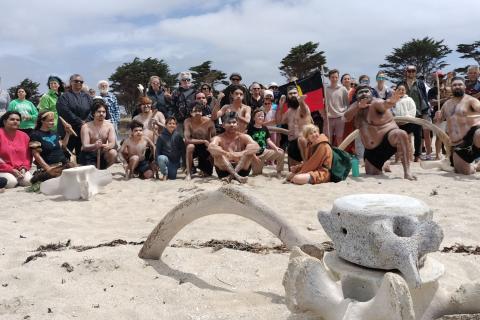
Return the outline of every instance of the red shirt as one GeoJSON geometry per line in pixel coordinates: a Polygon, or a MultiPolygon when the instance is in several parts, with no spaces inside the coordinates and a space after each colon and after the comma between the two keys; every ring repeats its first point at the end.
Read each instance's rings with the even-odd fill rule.
{"type": "Polygon", "coordinates": [[[27,134],[17,129],[13,138],[8,136],[4,129],[5,128],[0,128],[0,158],[4,162],[0,161],[0,172],[7,172],[11,173],[13,169],[21,170],[19,169],[24,168],[29,171],[31,167],[31,153],[29,147],[29,138],[27,134]]]}

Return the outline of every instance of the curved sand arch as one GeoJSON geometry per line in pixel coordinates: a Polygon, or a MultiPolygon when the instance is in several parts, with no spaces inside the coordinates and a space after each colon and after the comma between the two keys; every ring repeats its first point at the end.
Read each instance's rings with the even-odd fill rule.
{"type": "Polygon", "coordinates": [[[271,232],[276,236],[289,248],[296,246],[301,247],[309,244],[310,250],[313,242],[302,235],[295,229],[283,218],[267,205],[246,194],[238,188],[233,186],[224,186],[217,190],[203,193],[194,196],[182,202],[168,212],[151,233],[145,242],[139,253],[139,258],[152,259],[160,259],[163,252],[173,238],[180,230],[191,222],[202,217],[214,214],[235,214],[251,220],[259,224],[271,232]]]}
{"type": "MultiPolygon", "coordinates": [[[[435,133],[439,138],[445,146],[446,151],[447,155],[447,158],[449,158],[451,154],[451,143],[450,139],[446,133],[439,127],[434,124],[427,121],[423,119],[410,117],[400,116],[394,117],[396,122],[405,123],[411,123],[415,124],[420,125],[429,129],[435,133]]],[[[344,141],[340,144],[339,149],[343,150],[359,136],[359,131],[357,129],[344,139],[344,141]]]]}

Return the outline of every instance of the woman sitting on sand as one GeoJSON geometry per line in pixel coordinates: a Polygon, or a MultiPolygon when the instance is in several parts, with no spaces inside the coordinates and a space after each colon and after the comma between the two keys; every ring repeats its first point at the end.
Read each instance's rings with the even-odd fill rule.
{"type": "Polygon", "coordinates": [[[290,168],[291,173],[287,177],[287,181],[301,185],[309,183],[310,184],[316,184],[325,183],[330,181],[330,174],[328,168],[330,168],[332,164],[333,156],[332,150],[328,142],[327,136],[319,133],[319,128],[312,124],[304,126],[302,134],[304,138],[308,140],[306,160],[298,165],[295,165],[290,168]]]}
{"type": "Polygon", "coordinates": [[[52,131],[55,125],[55,113],[51,111],[42,111],[39,116],[36,123],[35,130],[31,133],[29,147],[30,147],[37,166],[37,171],[35,172],[31,181],[33,183],[46,181],[47,180],[61,175],[62,171],[65,169],[75,167],[74,163],[68,161],[65,155],[65,151],[73,128],[67,123],[63,124],[66,132],[65,137],[61,140],[56,131],[52,131]]]}

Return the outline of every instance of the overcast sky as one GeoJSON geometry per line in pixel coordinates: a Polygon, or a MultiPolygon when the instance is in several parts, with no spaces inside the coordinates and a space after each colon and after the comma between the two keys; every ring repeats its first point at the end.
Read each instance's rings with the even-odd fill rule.
{"type": "MultiPolygon", "coordinates": [[[[208,60],[213,61],[213,67],[227,73],[240,72],[248,85],[255,80],[265,84],[272,81],[285,82],[278,69],[281,60],[293,46],[311,41],[320,43],[319,49],[325,52],[328,67],[351,73],[355,78],[364,73],[373,77],[386,56],[395,48],[414,38],[432,37],[436,40],[444,39],[446,44],[455,51],[457,44],[479,41],[478,16],[480,9],[480,0],[443,0],[364,1],[264,0],[206,0],[202,1],[182,0],[89,0],[85,1],[35,0],[0,0],[2,23],[0,30],[0,87],[5,88],[15,85],[27,77],[41,83],[40,91],[46,91],[46,80],[49,74],[59,75],[65,80],[73,73],[82,73],[88,86],[95,86],[99,80],[106,79],[123,63],[132,61],[134,57],[163,59],[171,68],[171,72],[179,72],[208,60]]],[[[445,71],[475,62],[463,59],[455,52],[446,58],[450,65],[445,71]]]]}

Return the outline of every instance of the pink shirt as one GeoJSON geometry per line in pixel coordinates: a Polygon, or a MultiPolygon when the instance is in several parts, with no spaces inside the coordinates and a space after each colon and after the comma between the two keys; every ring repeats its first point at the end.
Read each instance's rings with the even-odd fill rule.
{"type": "Polygon", "coordinates": [[[24,168],[29,171],[31,167],[31,153],[29,147],[29,138],[27,134],[19,130],[17,130],[14,137],[12,138],[7,135],[4,128],[0,128],[0,172],[10,172],[14,169],[21,170],[19,169],[24,168]]]}

